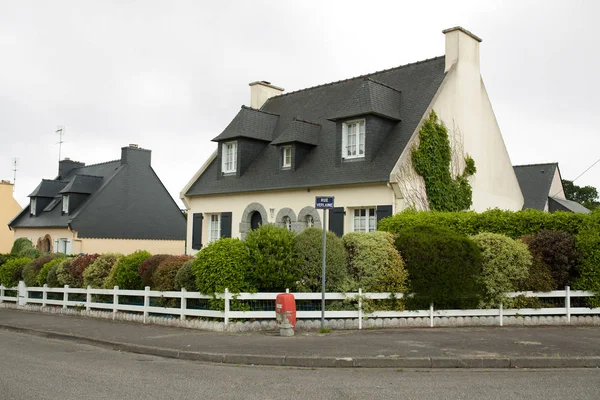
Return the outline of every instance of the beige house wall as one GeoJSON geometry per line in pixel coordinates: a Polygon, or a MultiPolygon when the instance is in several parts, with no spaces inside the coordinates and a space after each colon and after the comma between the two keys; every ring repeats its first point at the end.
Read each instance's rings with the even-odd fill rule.
{"type": "Polygon", "coordinates": [[[9,253],[15,238],[13,232],[8,227],[8,223],[15,218],[22,209],[18,202],[13,198],[13,189],[14,185],[12,183],[4,181],[0,181],[0,253],[9,253]]]}
{"type": "MultiPolygon", "coordinates": [[[[184,200],[189,206],[187,232],[188,241],[187,248],[187,254],[194,254],[198,251],[191,249],[191,243],[194,213],[203,213],[204,219],[202,233],[202,244],[207,245],[209,235],[208,228],[210,215],[225,212],[232,212],[232,237],[241,238],[240,227],[243,214],[247,207],[253,203],[261,204],[266,211],[267,220],[262,223],[276,223],[277,214],[284,208],[291,208],[296,218],[291,217],[293,223],[302,224],[302,221],[296,221],[301,210],[306,207],[314,207],[316,196],[335,196],[335,207],[346,207],[346,213],[344,223],[344,232],[350,231],[351,221],[351,214],[348,209],[363,207],[374,207],[380,205],[394,205],[394,194],[385,182],[378,184],[296,189],[220,195],[212,195],[188,197],[184,200]]],[[[319,219],[315,221],[315,226],[321,226],[322,211],[318,210],[319,219]]]]}
{"type": "Polygon", "coordinates": [[[72,253],[74,254],[78,253],[78,245],[76,233],[67,228],[14,228],[14,239],[25,237],[31,240],[34,246],[37,246],[38,242],[44,239],[48,235],[50,239],[51,251],[55,253],[54,244],[54,240],[59,239],[68,239],[73,242],[72,253]]]}

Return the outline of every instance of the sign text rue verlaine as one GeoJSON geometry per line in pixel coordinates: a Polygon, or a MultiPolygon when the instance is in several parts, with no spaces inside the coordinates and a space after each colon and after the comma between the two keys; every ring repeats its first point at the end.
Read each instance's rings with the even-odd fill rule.
{"type": "Polygon", "coordinates": [[[323,220],[322,230],[323,234],[322,241],[322,291],[321,314],[321,328],[324,329],[325,311],[325,294],[326,272],[326,217],[327,209],[334,209],[334,196],[317,196],[315,200],[315,209],[323,209],[323,215],[322,222],[323,220]]]}

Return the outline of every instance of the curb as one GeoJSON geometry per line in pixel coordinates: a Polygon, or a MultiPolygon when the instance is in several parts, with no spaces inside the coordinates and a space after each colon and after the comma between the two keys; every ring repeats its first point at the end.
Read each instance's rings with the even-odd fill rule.
{"type": "Polygon", "coordinates": [[[269,355],[235,354],[181,351],[174,349],[108,341],[55,332],[4,325],[0,325],[0,329],[44,338],[70,341],[117,351],[156,356],[160,357],[202,362],[247,365],[281,366],[317,368],[421,368],[434,369],[465,368],[486,369],[529,368],[543,369],[552,368],[600,368],[600,356],[570,357],[498,357],[491,358],[431,357],[414,358],[408,357],[337,357],[274,356],[269,355]]]}

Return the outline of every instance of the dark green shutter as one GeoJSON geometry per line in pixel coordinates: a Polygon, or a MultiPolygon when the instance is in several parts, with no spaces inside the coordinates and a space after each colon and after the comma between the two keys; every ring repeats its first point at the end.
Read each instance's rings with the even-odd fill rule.
{"type": "Polygon", "coordinates": [[[380,220],[384,218],[392,216],[392,205],[384,205],[380,206],[376,206],[376,215],[378,224],[380,220]]]}
{"type": "Polygon", "coordinates": [[[203,213],[193,213],[193,219],[192,224],[193,222],[192,233],[192,249],[196,250],[200,250],[202,247],[202,231],[203,213]]]}
{"type": "Polygon", "coordinates": [[[328,210],[329,216],[329,231],[335,233],[338,237],[342,237],[344,233],[344,207],[335,207],[335,208],[328,210]]]}
{"type": "Polygon", "coordinates": [[[225,212],[221,213],[221,237],[224,238],[231,238],[232,224],[232,213],[230,212],[225,212]]]}

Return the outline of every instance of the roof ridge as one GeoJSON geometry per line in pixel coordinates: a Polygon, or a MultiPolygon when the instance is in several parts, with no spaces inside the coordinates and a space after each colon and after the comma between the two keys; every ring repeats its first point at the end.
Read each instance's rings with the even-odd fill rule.
{"type": "Polygon", "coordinates": [[[529,164],[517,165],[513,165],[513,169],[515,167],[524,167],[533,166],[550,165],[558,165],[558,162],[550,162],[546,163],[539,163],[529,164]]]}
{"type": "Polygon", "coordinates": [[[403,93],[402,92],[400,89],[398,89],[386,84],[372,78],[373,77],[368,77],[364,80],[370,81],[381,86],[388,88],[395,91],[399,93],[403,93]]]}
{"type": "Polygon", "coordinates": [[[261,112],[262,113],[279,117],[281,115],[269,112],[263,110],[250,107],[243,105],[240,107],[243,109],[247,109],[253,111],[261,112]]]}
{"type": "Polygon", "coordinates": [[[76,174],[73,176],[80,176],[89,177],[100,178],[104,178],[101,176],[97,175],[81,174],[76,174]]]}
{"type": "Polygon", "coordinates": [[[314,125],[320,127],[322,127],[322,125],[318,123],[306,120],[296,117],[294,117],[293,120],[314,125]]]}
{"type": "Polygon", "coordinates": [[[119,162],[122,160],[118,159],[116,160],[112,160],[98,163],[94,164],[85,165],[81,167],[75,169],[73,170],[77,170],[83,168],[84,168],[101,165],[110,163],[115,162],[119,162]]]}
{"type": "Polygon", "coordinates": [[[61,180],[51,179],[46,179],[42,178],[42,181],[53,182],[59,183],[63,183],[65,182],[61,180]]]}
{"type": "Polygon", "coordinates": [[[319,88],[336,84],[343,83],[354,80],[363,78],[367,78],[373,75],[396,70],[415,65],[421,64],[435,60],[445,57],[445,55],[435,57],[419,61],[398,66],[369,73],[345,79],[327,83],[314,86],[290,92],[285,93],[275,96],[268,98],[269,101],[273,99],[313,89],[319,88]]]}

